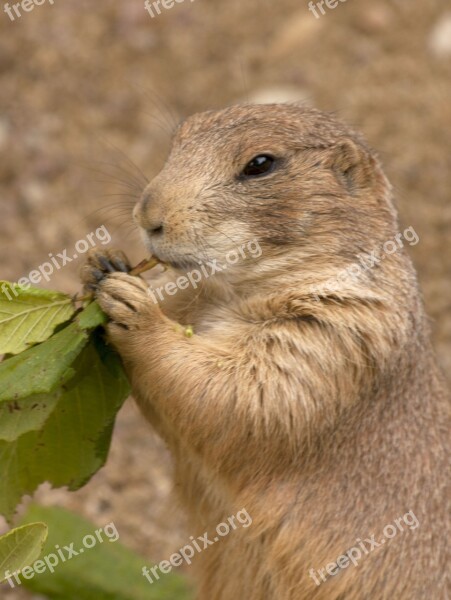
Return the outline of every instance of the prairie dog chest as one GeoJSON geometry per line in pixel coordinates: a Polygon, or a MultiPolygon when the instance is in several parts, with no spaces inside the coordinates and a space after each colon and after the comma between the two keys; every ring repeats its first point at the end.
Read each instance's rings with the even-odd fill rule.
{"type": "Polygon", "coordinates": [[[173,271],[167,271],[163,273],[154,275],[149,281],[149,301],[159,304],[164,313],[170,318],[183,325],[192,325],[198,333],[213,329],[222,323],[232,321],[236,319],[235,313],[232,307],[232,296],[227,286],[219,284],[206,286],[204,282],[198,281],[192,272],[185,274],[180,274],[173,271]]]}

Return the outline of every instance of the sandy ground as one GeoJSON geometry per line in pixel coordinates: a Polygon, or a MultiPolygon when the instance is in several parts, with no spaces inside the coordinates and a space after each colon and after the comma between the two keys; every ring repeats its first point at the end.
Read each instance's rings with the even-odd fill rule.
{"type": "MultiPolygon", "coordinates": [[[[413,226],[421,240],[412,250],[432,322],[435,346],[447,377],[451,379],[451,158],[451,16],[445,0],[346,1],[317,19],[307,8],[307,0],[207,0],[185,1],[153,18],[143,9],[143,0],[118,1],[57,0],[53,6],[48,1],[12,21],[0,10],[0,232],[1,278],[16,280],[64,249],[69,249],[103,224],[113,236],[112,244],[124,248],[137,263],[145,254],[131,225],[130,208],[142,186],[131,159],[151,178],[163,163],[173,125],[192,112],[213,108],[245,99],[303,99],[325,109],[334,111],[363,131],[372,146],[378,150],[394,187],[403,226],[413,226]]],[[[165,558],[187,538],[181,511],[167,502],[170,486],[170,462],[164,447],[142,421],[132,403],[127,404],[118,420],[109,464],[82,490],[73,494],[43,488],[38,495],[40,502],[70,507],[101,525],[114,520],[125,543],[156,562],[165,558]]],[[[47,286],[75,293],[79,288],[77,278],[80,259],[59,270],[47,286]]],[[[26,593],[1,591],[1,597],[10,600],[32,597],[26,593]]]]}

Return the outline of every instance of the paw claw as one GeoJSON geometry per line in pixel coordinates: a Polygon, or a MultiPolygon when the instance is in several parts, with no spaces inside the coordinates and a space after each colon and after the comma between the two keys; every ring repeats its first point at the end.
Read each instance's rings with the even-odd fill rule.
{"type": "Polygon", "coordinates": [[[125,273],[129,273],[131,269],[132,268],[119,258],[114,259],[114,263],[117,268],[117,270],[125,273]]]}
{"type": "Polygon", "coordinates": [[[103,280],[105,276],[105,273],[99,269],[93,268],[91,272],[92,276],[96,281],[97,282],[99,282],[103,280]]]}
{"type": "Polygon", "coordinates": [[[131,267],[124,253],[117,250],[105,250],[93,249],[88,253],[87,260],[80,273],[81,279],[84,284],[85,291],[96,291],[100,283],[109,275],[117,272],[126,273],[130,271],[131,267]]]}
{"type": "Polygon", "coordinates": [[[113,266],[112,261],[108,258],[104,256],[98,256],[98,261],[101,266],[102,267],[104,272],[107,272],[112,273],[116,271],[115,267],[113,266]]]}

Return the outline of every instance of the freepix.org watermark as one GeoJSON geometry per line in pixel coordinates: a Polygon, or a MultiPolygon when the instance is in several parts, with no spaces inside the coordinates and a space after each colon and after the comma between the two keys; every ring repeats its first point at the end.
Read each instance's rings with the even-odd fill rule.
{"type": "Polygon", "coordinates": [[[34,10],[35,6],[40,6],[47,2],[52,5],[54,5],[54,0],[22,0],[21,2],[13,3],[14,4],[6,3],[4,5],[4,11],[9,17],[11,21],[15,21],[16,19],[21,17],[24,12],[30,12],[34,10]]]}
{"type": "MultiPolygon", "coordinates": [[[[175,6],[175,4],[180,4],[186,1],[184,0],[145,0],[144,7],[149,14],[153,19],[156,15],[160,15],[162,11],[161,9],[169,10],[175,6]]],[[[192,2],[195,0],[189,0],[192,2]]]]}
{"type": "Polygon", "coordinates": [[[308,8],[313,14],[317,19],[326,14],[326,10],[324,9],[324,5],[331,10],[335,9],[339,4],[348,1],[346,0],[320,0],[315,3],[311,0],[308,5],[308,8]]]}
{"type": "Polygon", "coordinates": [[[316,301],[320,301],[322,296],[324,296],[331,292],[339,291],[344,283],[351,281],[356,281],[361,277],[363,273],[379,265],[386,255],[390,255],[395,253],[404,246],[403,240],[407,242],[410,246],[416,245],[419,241],[419,236],[411,225],[402,232],[404,233],[399,233],[392,239],[386,241],[381,247],[371,251],[370,253],[362,253],[356,256],[357,261],[353,263],[344,269],[340,270],[337,275],[318,286],[311,286],[310,291],[313,295],[316,301]]]}
{"type": "Polygon", "coordinates": [[[236,265],[239,261],[244,260],[249,257],[253,258],[257,258],[261,256],[262,250],[257,240],[252,240],[230,251],[226,254],[224,263],[220,263],[215,259],[204,263],[200,263],[199,267],[189,272],[184,276],[180,276],[174,281],[168,282],[163,286],[156,288],[149,288],[148,293],[154,303],[163,302],[165,295],[174,296],[180,290],[184,290],[191,286],[192,288],[197,289],[198,285],[203,279],[207,279],[226,270],[231,266],[236,265]]]}
{"type": "Polygon", "coordinates": [[[32,579],[37,574],[42,574],[48,571],[52,574],[59,564],[67,561],[82,554],[87,550],[94,548],[98,543],[102,544],[107,539],[110,543],[115,542],[119,539],[119,533],[114,523],[112,522],[101,528],[96,530],[93,535],[89,534],[84,536],[81,547],[77,550],[74,548],[75,542],[61,548],[59,545],[55,545],[55,553],[50,553],[41,559],[34,562],[32,566],[27,566],[17,572],[12,573],[5,571],[5,578],[12,588],[22,584],[20,576],[28,580],[32,579]]]}
{"type": "Polygon", "coordinates": [[[377,541],[374,534],[363,540],[359,538],[355,539],[357,545],[350,548],[342,555],[336,558],[334,562],[329,563],[323,568],[316,570],[310,567],[309,574],[317,586],[326,581],[329,577],[333,577],[351,565],[357,566],[364,555],[367,555],[374,550],[384,545],[387,541],[404,532],[406,525],[410,530],[414,530],[419,526],[419,522],[412,509],[401,517],[395,519],[393,523],[388,524],[384,527],[382,537],[377,541]]]}
{"type": "Polygon", "coordinates": [[[190,565],[196,553],[200,553],[216,543],[222,538],[228,535],[233,530],[237,530],[240,526],[246,528],[250,526],[253,521],[245,508],[239,511],[235,515],[228,517],[227,522],[223,522],[217,525],[214,537],[210,539],[207,531],[196,539],[192,536],[190,536],[191,543],[180,548],[178,552],[173,554],[168,560],[164,560],[149,569],[146,565],[142,568],[142,574],[151,584],[160,579],[159,571],[164,574],[169,573],[174,567],[178,567],[185,563],[190,565]]]}
{"type": "MultiPolygon", "coordinates": [[[[23,277],[19,279],[16,285],[26,291],[33,284],[39,284],[44,280],[48,283],[55,270],[61,269],[78,258],[92,248],[96,246],[98,241],[103,245],[108,244],[112,238],[105,226],[103,225],[93,232],[89,233],[85,239],[78,240],[74,246],[74,251],[70,256],[67,248],[55,256],[49,252],[50,261],[45,262],[40,265],[29,273],[27,277],[23,277]]],[[[1,291],[8,300],[12,300],[20,294],[14,286],[5,283],[0,287],[1,291]]]]}

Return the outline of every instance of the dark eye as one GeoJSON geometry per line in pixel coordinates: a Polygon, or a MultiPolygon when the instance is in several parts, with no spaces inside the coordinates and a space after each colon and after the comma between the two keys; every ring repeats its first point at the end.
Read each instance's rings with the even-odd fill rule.
{"type": "Polygon", "coordinates": [[[256,177],[264,175],[269,173],[272,171],[275,164],[275,158],[270,155],[264,154],[255,157],[245,166],[243,170],[241,175],[246,178],[256,177]]]}

